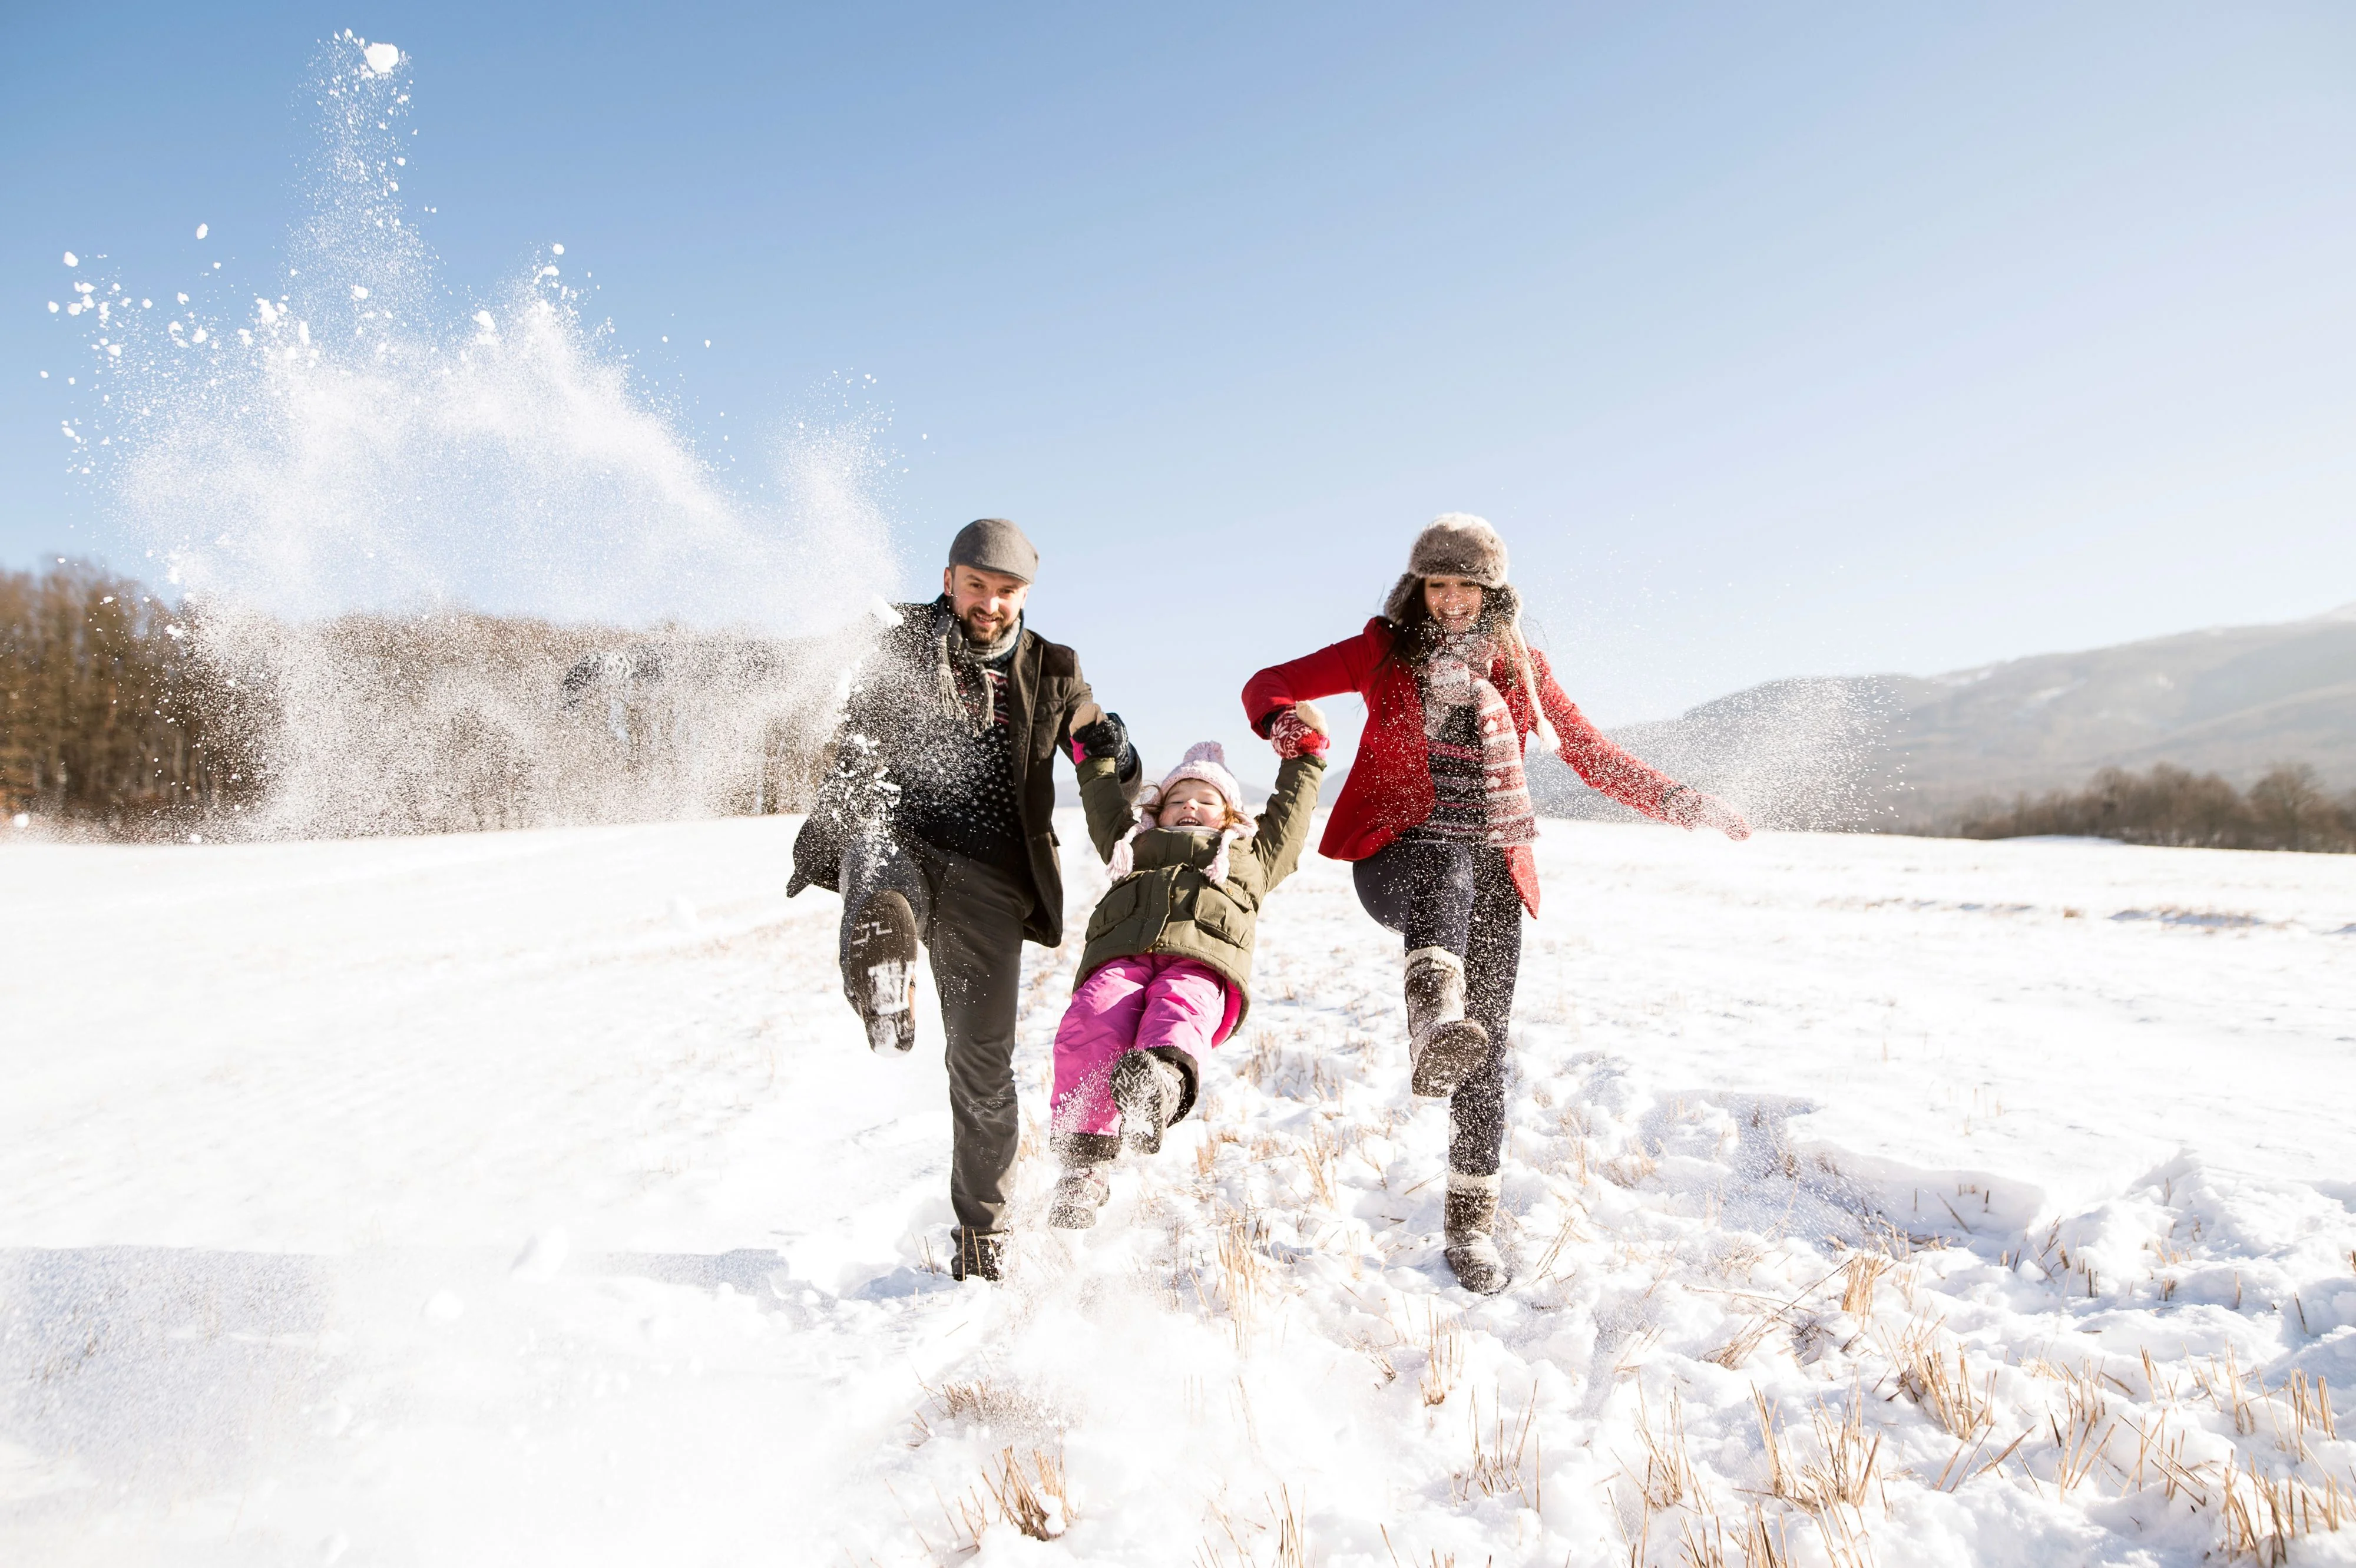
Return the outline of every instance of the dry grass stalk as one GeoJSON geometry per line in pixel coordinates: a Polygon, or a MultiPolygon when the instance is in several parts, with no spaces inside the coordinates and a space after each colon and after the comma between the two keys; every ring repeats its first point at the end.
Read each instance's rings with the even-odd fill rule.
{"type": "Polygon", "coordinates": [[[1463,1354],[1461,1333],[1455,1319],[1434,1316],[1427,1318],[1425,1339],[1427,1357],[1420,1382],[1422,1402],[1427,1408],[1445,1403],[1462,1374],[1463,1354]]]}
{"type": "Polygon", "coordinates": [[[2212,1357],[2206,1363],[2193,1366],[2192,1372],[2196,1385],[2219,1411],[2232,1417],[2237,1435],[2247,1435],[2256,1432],[2258,1422],[2255,1406],[2231,1345],[2227,1346],[2222,1362],[2212,1357]]]}
{"type": "Polygon", "coordinates": [[[1602,1162],[1596,1167],[1606,1179],[1624,1188],[1633,1188],[1658,1170],[1658,1159],[1640,1149],[1602,1162]]]}
{"type": "Polygon", "coordinates": [[[1731,1369],[1737,1369],[1743,1364],[1773,1328],[1776,1319],[1770,1316],[1752,1316],[1725,1344],[1708,1353],[1706,1359],[1731,1369]]]}
{"type": "Polygon", "coordinates": [[[1638,1433],[1646,1451],[1645,1472],[1638,1489],[1649,1511],[1664,1511],[1700,1493],[1683,1423],[1681,1397],[1672,1392],[1665,1428],[1656,1434],[1640,1387],[1638,1433]]]}
{"type": "Polygon", "coordinates": [[[2294,1371],[2286,1384],[2268,1402],[2271,1408],[2278,1412],[2275,1422],[2278,1446],[2300,1461],[2309,1459],[2308,1433],[2319,1433],[2324,1441],[2337,1440],[2337,1432],[2328,1388],[2320,1373],[2315,1374],[2311,1386],[2300,1373],[2294,1371]],[[2287,1431],[2281,1415],[2288,1414],[2287,1431]]]}
{"type": "Polygon", "coordinates": [[[1546,1251],[1529,1272],[1529,1277],[1535,1283],[1554,1278],[1553,1268],[1567,1244],[1574,1240],[1585,1240],[1578,1231],[1579,1212],[1572,1208],[1566,1215],[1563,1224],[1546,1251]]]}
{"type": "Polygon", "coordinates": [[[1792,1561],[1783,1520],[1779,1517],[1771,1522],[1762,1509],[1754,1505],[1738,1542],[1746,1568],[1789,1568],[1792,1561]]]}
{"type": "MultiPolygon", "coordinates": [[[[1254,1532],[1272,1528],[1277,1533],[1272,1568],[1308,1568],[1309,1550],[1299,1505],[1290,1498],[1289,1487],[1280,1487],[1280,1498],[1267,1499],[1272,1520],[1268,1526],[1247,1521],[1247,1527],[1254,1532]]],[[[1231,1561],[1239,1568],[1257,1568],[1260,1561],[1255,1550],[1237,1533],[1235,1520],[1222,1509],[1214,1504],[1213,1512],[1234,1554],[1231,1561]]],[[[1201,1568],[1224,1568],[1229,1558],[1215,1541],[1205,1541],[1199,1547],[1193,1562],[1201,1568]]]]}
{"type": "Polygon", "coordinates": [[[1891,1264],[1886,1255],[1859,1252],[1852,1255],[1845,1268],[1846,1276],[1841,1301],[1841,1310],[1860,1320],[1868,1318],[1872,1315],[1876,1283],[1891,1264]]]}
{"type": "Polygon", "coordinates": [[[2167,1434],[2165,1413],[2148,1429],[2138,1427],[2129,1419],[2121,1422],[2138,1437],[2138,1449],[2134,1469],[2129,1475],[2128,1487],[2139,1490],[2147,1485],[2145,1475],[2147,1466],[2159,1474],[2166,1499],[2172,1501],[2179,1489],[2185,1491],[2196,1508],[2206,1508],[2210,1503],[2209,1478],[2202,1473],[2211,1467],[2204,1464],[2189,1464],[2181,1457],[2185,1435],[2179,1433],[2171,1443],[2167,1434]]]}
{"type": "Polygon", "coordinates": [[[1979,1387],[1975,1387],[1965,1353],[1958,1345],[1951,1360],[1935,1348],[1940,1324],[1918,1322],[1911,1326],[1891,1349],[1890,1359],[1899,1369],[1901,1386],[1911,1398],[1929,1411],[1946,1431],[1960,1441],[1974,1441],[1993,1422],[1994,1370],[1979,1387]]]}
{"type": "Polygon", "coordinates": [[[1869,1444],[1862,1431],[1863,1396],[1853,1389],[1843,1416],[1836,1421],[1819,1400],[1812,1416],[1822,1457],[1801,1467],[1800,1503],[1813,1512],[1821,1512],[1837,1502],[1860,1510],[1875,1477],[1880,1437],[1877,1433],[1869,1444]]]}
{"type": "Polygon", "coordinates": [[[1242,1210],[1233,1211],[1217,1230],[1215,1258],[1221,1294],[1230,1316],[1239,1323],[1248,1323],[1256,1316],[1269,1291],[1268,1262],[1254,1244],[1259,1228],[1256,1219],[1242,1210]]]}
{"type": "Polygon", "coordinates": [[[2246,1556],[2271,1568],[2287,1563],[2291,1543],[2300,1537],[2332,1532],[2356,1520],[2356,1494],[2342,1490],[2335,1477],[2319,1489],[2297,1478],[2270,1479],[2259,1474],[2254,1460],[2248,1460],[2246,1471],[2238,1471],[2229,1463],[2224,1481],[2222,1514],[2228,1561],[2246,1556]]]}
{"type": "Polygon", "coordinates": [[[1763,1393],[1754,1387],[1753,1399],[1769,1470],[1769,1492],[1815,1515],[1842,1505],[1859,1510],[1877,1475],[1879,1436],[1868,1440],[1861,1427],[1865,1399],[1853,1389],[1842,1416],[1835,1418],[1819,1399],[1811,1416],[1818,1448],[1818,1456],[1794,1466],[1783,1451],[1775,1416],[1763,1393]]]}
{"type": "Polygon", "coordinates": [[[1312,1129],[1310,1144],[1302,1158],[1312,1197],[1320,1207],[1331,1208],[1335,1203],[1335,1165],[1342,1151],[1341,1142],[1326,1125],[1321,1124],[1312,1129]]]}
{"type": "Polygon", "coordinates": [[[1001,1520],[1012,1524],[1023,1536],[1041,1541],[1054,1540],[1065,1532],[1072,1520],[1061,1455],[1033,1448],[1027,1467],[1010,1445],[985,1465],[981,1481],[956,1500],[954,1513],[947,1503],[942,1506],[960,1553],[979,1552],[981,1533],[1001,1520]]]}
{"type": "Polygon", "coordinates": [[[1538,1392],[1536,1380],[1521,1421],[1512,1433],[1511,1444],[1502,1410],[1496,1412],[1494,1448],[1484,1444],[1478,1410],[1477,1394],[1472,1401],[1470,1417],[1473,1455],[1472,1466],[1451,1477],[1452,1499],[1460,1504],[1468,1500],[1476,1486],[1485,1497],[1496,1497],[1509,1488],[1520,1495],[1524,1506],[1534,1509],[1542,1507],[1538,1471],[1542,1466],[1542,1449],[1529,1459],[1530,1478],[1524,1479],[1525,1455],[1530,1452],[1538,1392]]]}
{"type": "Polygon", "coordinates": [[[2106,1405],[2088,1383],[2071,1387],[2067,1424],[2048,1420],[2058,1449],[2056,1484],[2059,1494],[2063,1498],[2092,1472],[2094,1466],[2103,1456],[2116,1429],[2105,1423],[2106,1405]]]}

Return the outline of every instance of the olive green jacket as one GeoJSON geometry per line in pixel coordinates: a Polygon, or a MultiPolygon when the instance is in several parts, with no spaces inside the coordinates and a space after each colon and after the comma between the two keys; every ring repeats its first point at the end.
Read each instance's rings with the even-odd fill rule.
{"type": "MultiPolygon", "coordinates": [[[[1249,1004],[1249,976],[1258,913],[1269,892],[1293,872],[1309,834],[1325,762],[1306,755],[1284,760],[1253,837],[1232,845],[1226,881],[1214,884],[1205,871],[1217,849],[1217,835],[1198,830],[1147,829],[1131,841],[1135,870],[1107,891],[1089,920],[1077,981],[1113,959],[1151,953],[1186,957],[1210,965],[1236,986],[1239,998],[1238,1026],[1249,1004]]],[[[1113,776],[1114,763],[1103,759],[1082,762],[1077,772],[1091,838],[1106,859],[1137,822],[1138,815],[1113,776]]]]}

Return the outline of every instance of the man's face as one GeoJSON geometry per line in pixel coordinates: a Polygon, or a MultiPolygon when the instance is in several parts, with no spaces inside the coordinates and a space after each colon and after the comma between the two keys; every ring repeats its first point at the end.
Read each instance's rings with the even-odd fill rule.
{"type": "Polygon", "coordinates": [[[974,641],[985,643],[995,641],[1006,634],[1020,618],[1030,585],[1012,575],[960,565],[945,570],[944,590],[951,601],[953,611],[974,641]]]}

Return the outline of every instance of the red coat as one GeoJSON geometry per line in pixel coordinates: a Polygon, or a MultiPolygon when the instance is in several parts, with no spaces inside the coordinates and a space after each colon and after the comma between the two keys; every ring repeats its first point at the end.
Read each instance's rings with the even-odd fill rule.
{"type": "MultiPolygon", "coordinates": [[[[1242,691],[1247,714],[1260,732],[1278,712],[1296,703],[1355,691],[1365,702],[1368,716],[1356,754],[1319,846],[1324,856],[1348,861],[1363,860],[1429,818],[1437,801],[1430,769],[1421,702],[1412,672],[1387,657],[1395,636],[1388,622],[1377,617],[1358,636],[1256,673],[1242,691]]],[[[1560,755],[1586,783],[1622,804],[1663,822],[1691,827],[1691,810],[1704,799],[1621,749],[1583,716],[1553,678],[1544,655],[1533,649],[1530,656],[1539,701],[1560,742],[1560,755]]],[[[1537,724],[1528,692],[1511,663],[1501,659],[1487,677],[1505,697],[1526,748],[1537,724]]],[[[1515,882],[1533,916],[1540,903],[1534,857],[1526,844],[1506,848],[1515,882]]]]}

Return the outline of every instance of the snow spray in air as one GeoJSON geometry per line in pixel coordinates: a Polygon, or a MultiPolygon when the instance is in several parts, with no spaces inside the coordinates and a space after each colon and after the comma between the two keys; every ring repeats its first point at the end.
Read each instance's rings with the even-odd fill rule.
{"type": "Polygon", "coordinates": [[[105,390],[97,441],[115,447],[105,476],[123,517],[187,595],[202,649],[247,717],[266,788],[252,830],[273,834],[326,835],[699,815],[791,803],[839,686],[895,573],[881,499],[886,416],[848,406],[781,443],[757,501],[729,487],[584,316],[559,243],[492,296],[466,299],[447,285],[400,191],[411,150],[409,63],[393,46],[343,34],[322,51],[313,86],[321,117],[306,219],[295,226],[276,286],[155,299],[112,285],[93,316],[105,390]]]}
{"type": "MultiPolygon", "coordinates": [[[[1727,800],[1758,827],[1800,831],[1847,830],[1884,823],[1890,814],[1888,800],[1896,779],[1882,746],[1894,708],[1894,694],[1885,682],[1871,677],[1789,678],[1753,686],[1687,710],[1677,718],[1613,726],[1608,733],[1620,746],[1676,779],[1727,800]]],[[[1575,638],[1576,647],[1551,654],[1559,679],[1574,687],[1584,658],[1623,659],[1642,638],[1625,607],[1589,606],[1561,618],[1574,627],[1611,628],[1575,638]]],[[[1528,781],[1544,815],[1607,820],[1631,820],[1634,814],[1586,788],[1558,758],[1534,759],[1528,781]]]]}

